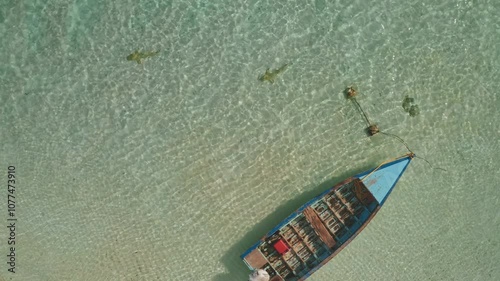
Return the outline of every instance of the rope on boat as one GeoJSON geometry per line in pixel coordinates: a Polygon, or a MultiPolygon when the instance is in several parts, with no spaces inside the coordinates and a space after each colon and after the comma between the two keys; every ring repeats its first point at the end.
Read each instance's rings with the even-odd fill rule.
{"type": "Polygon", "coordinates": [[[397,160],[400,159],[407,157],[413,158],[417,156],[412,152],[411,152],[406,155],[399,157],[394,158],[384,161],[380,164],[373,170],[369,173],[360,179],[363,180],[375,172],[381,167],[386,164],[397,160]]]}
{"type": "Polygon", "coordinates": [[[398,139],[407,149],[410,153],[411,154],[413,154],[415,158],[418,158],[424,160],[431,168],[440,170],[447,171],[446,169],[438,167],[434,167],[428,160],[422,157],[416,156],[415,153],[413,153],[403,139],[398,136],[394,134],[387,133],[382,131],[380,131],[380,133],[398,139]]]}
{"type": "MultiPolygon", "coordinates": [[[[412,157],[421,159],[431,166],[431,168],[446,171],[448,170],[439,167],[435,168],[429,161],[422,157],[416,156],[414,152],[410,149],[406,142],[400,137],[394,134],[384,132],[379,129],[377,125],[373,123],[368,119],[367,115],[357,100],[356,101],[357,91],[352,87],[348,87],[345,92],[347,98],[351,100],[355,104],[357,108],[362,114],[368,126],[366,129],[369,135],[372,136],[380,132],[381,133],[387,136],[395,138],[403,144],[409,152],[409,155],[412,157]]],[[[378,169],[383,165],[387,163],[395,160],[400,158],[396,158],[388,161],[386,161],[381,164],[374,170],[369,174],[367,176],[369,175],[378,169]]]]}

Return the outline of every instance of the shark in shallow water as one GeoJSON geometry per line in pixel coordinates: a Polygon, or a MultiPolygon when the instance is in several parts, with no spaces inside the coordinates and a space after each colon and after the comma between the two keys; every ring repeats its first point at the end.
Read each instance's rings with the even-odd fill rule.
{"type": "Polygon", "coordinates": [[[288,63],[283,65],[279,68],[274,70],[270,70],[270,68],[267,69],[265,73],[257,78],[261,81],[269,81],[270,83],[274,83],[275,79],[276,79],[277,75],[285,71],[290,64],[291,63],[288,63]]]}
{"type": "Polygon", "coordinates": [[[154,56],[159,53],[159,51],[145,52],[140,52],[137,50],[131,54],[127,56],[127,60],[131,61],[135,61],[139,64],[141,64],[143,59],[145,59],[154,56]]]}

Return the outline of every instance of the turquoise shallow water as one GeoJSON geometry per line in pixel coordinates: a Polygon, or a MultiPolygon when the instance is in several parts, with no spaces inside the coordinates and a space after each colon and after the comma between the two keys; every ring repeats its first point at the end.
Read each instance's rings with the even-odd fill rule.
{"type": "MultiPolygon", "coordinates": [[[[3,1],[0,5],[0,137],[0,162],[5,186],[8,165],[16,166],[17,261],[15,274],[8,272],[6,228],[2,228],[0,280],[199,280],[222,281],[245,280],[249,273],[238,255],[293,210],[335,182],[407,152],[399,141],[379,135],[368,139],[362,117],[341,92],[352,84],[360,90],[358,100],[373,121],[384,131],[401,136],[415,153],[429,161],[416,158],[377,217],[350,245],[309,280],[500,280],[500,192],[499,89],[500,49],[500,1],[380,1],[370,4],[359,1],[136,1],[116,2],[92,0],[75,2],[59,1],[3,1]],[[294,63],[272,84],[259,82],[256,77],[285,63],[294,63]],[[161,52],[139,65],[124,58],[136,49],[161,52]],[[401,107],[404,96],[413,97],[421,112],[412,118],[401,107]]],[[[7,224],[6,185],[2,190],[1,219],[7,224]]]]}

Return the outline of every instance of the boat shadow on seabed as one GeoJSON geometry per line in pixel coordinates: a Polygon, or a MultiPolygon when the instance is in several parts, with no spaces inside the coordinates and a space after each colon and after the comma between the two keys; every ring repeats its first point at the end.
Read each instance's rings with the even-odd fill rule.
{"type": "Polygon", "coordinates": [[[332,187],[337,183],[353,175],[358,174],[375,166],[374,163],[371,163],[354,170],[348,171],[324,182],[311,190],[306,192],[283,204],[248,231],[246,235],[230,247],[220,260],[228,270],[228,272],[220,274],[214,277],[211,281],[224,281],[247,280],[249,275],[251,272],[240,257],[240,255],[254,243],[264,236],[266,234],[275,226],[285,218],[276,214],[290,214],[296,210],[305,203],[322,192],[332,187]]]}

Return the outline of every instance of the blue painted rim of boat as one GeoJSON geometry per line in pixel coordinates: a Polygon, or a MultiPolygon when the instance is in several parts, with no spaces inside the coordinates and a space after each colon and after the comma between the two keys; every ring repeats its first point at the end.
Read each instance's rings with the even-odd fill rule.
{"type": "Polygon", "coordinates": [[[399,181],[399,180],[406,170],[412,159],[411,157],[406,157],[409,159],[408,162],[405,167],[404,167],[394,183],[387,194],[387,195],[382,202],[378,205],[382,206],[388,198],[394,188],[399,181]]]}
{"type": "Polygon", "coordinates": [[[385,202],[391,193],[392,191],[399,181],[402,175],[403,175],[414,156],[415,155],[411,154],[391,162],[385,164],[380,167],[371,170],[366,172],[364,172],[353,177],[360,178],[360,179],[363,177],[369,174],[375,170],[381,170],[385,168],[386,167],[394,165],[401,162],[405,161],[407,162],[404,167],[403,167],[394,181],[394,182],[387,192],[384,198],[379,204],[379,206],[382,206],[385,202]]]}
{"type": "Polygon", "coordinates": [[[401,174],[403,174],[406,169],[406,168],[411,161],[415,156],[410,155],[406,155],[401,158],[385,164],[377,168],[372,169],[353,176],[355,178],[361,178],[366,175],[367,175],[375,170],[379,170],[391,165],[404,161],[408,160],[408,159],[410,160],[407,165],[402,171],[401,174]]]}

